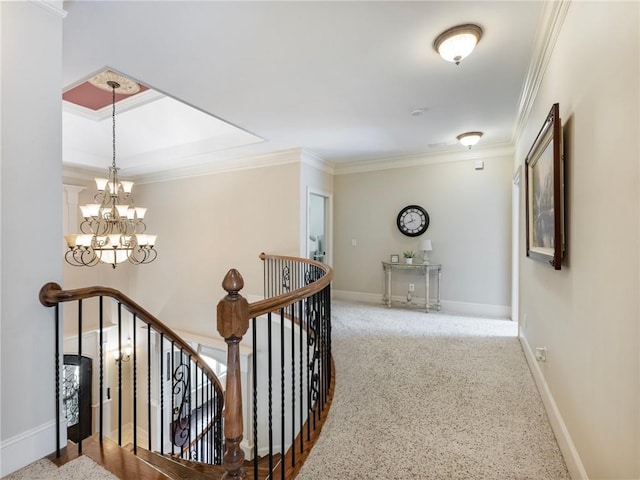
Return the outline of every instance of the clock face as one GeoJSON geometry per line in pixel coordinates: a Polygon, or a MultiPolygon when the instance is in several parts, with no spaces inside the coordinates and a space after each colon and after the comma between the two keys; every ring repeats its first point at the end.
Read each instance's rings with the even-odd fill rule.
{"type": "Polygon", "coordinates": [[[411,205],[402,209],[397,216],[397,225],[400,232],[407,236],[414,237],[423,234],[427,229],[429,225],[429,215],[422,207],[415,205],[411,205]]]}

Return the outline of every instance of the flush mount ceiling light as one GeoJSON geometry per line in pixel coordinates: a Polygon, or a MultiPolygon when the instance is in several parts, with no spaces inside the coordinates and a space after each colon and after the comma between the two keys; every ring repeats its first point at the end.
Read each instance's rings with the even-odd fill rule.
{"type": "Polygon", "coordinates": [[[461,144],[468,147],[470,149],[473,145],[477,144],[480,139],[483,135],[483,132],[476,131],[474,132],[468,132],[461,134],[456,137],[461,144]]]}
{"type": "Polygon", "coordinates": [[[453,27],[440,34],[434,41],[434,48],[444,60],[458,64],[463,59],[471,53],[482,36],[483,31],[481,27],[475,24],[466,24],[453,27]]]}

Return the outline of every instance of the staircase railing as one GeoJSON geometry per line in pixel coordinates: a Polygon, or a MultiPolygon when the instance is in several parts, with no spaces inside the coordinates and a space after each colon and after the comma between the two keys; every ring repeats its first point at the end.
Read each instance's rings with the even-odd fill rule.
{"type": "Polygon", "coordinates": [[[230,270],[223,281],[222,286],[229,294],[218,303],[218,330],[228,344],[228,355],[224,433],[225,437],[224,464],[227,478],[246,479],[243,445],[243,400],[251,404],[252,431],[246,433],[250,438],[253,459],[250,478],[293,478],[301,466],[323,425],[333,394],[333,373],[331,351],[331,317],[330,284],[333,274],[332,269],[324,264],[306,259],[261,254],[264,264],[264,283],[265,299],[249,304],[240,293],[244,283],[238,270],[230,270]],[[241,383],[239,345],[245,335],[249,336],[252,347],[252,382],[249,395],[243,399],[241,383]]]}
{"type": "MultiPolygon", "coordinates": [[[[148,450],[211,464],[224,464],[227,479],[289,479],[295,476],[320,433],[332,399],[334,382],[331,351],[331,291],[332,269],[321,263],[301,258],[261,254],[264,267],[264,300],[249,303],[240,293],[245,283],[237,270],[231,269],[221,283],[227,294],[217,306],[217,328],[227,345],[226,388],[222,387],[214,372],[192,347],[134,301],[115,289],[100,286],[65,291],[56,283],[48,283],[40,290],[40,302],[47,307],[55,307],[57,456],[61,449],[61,414],[64,408],[66,419],[76,418],[81,432],[86,424],[90,433],[97,431],[100,439],[113,433],[107,413],[117,412],[117,440],[120,445],[130,445],[135,454],[139,445],[148,450]],[[61,307],[77,302],[77,309],[65,309],[64,320],[77,322],[77,344],[69,357],[75,357],[74,364],[80,365],[84,356],[83,339],[87,330],[97,332],[94,341],[99,370],[97,392],[100,399],[94,419],[70,399],[83,399],[82,378],[74,379],[75,390],[66,391],[61,382],[61,307]],[[243,391],[240,354],[240,343],[246,335],[251,347],[250,374],[243,391]],[[117,378],[117,407],[105,408],[105,376],[109,373],[117,378]],[[251,427],[244,431],[243,402],[249,407],[251,427]],[[105,345],[112,344],[115,334],[114,364],[108,361],[105,345]],[[97,302],[94,312],[87,314],[85,304],[97,302]],[[104,298],[113,300],[114,308],[105,308],[104,298]],[[129,394],[124,391],[125,382],[132,388],[129,394]],[[251,460],[245,463],[245,450],[251,460]]],[[[106,382],[106,401],[111,402],[111,387],[106,382]]],[[[80,454],[84,436],[80,433],[77,442],[80,454]]]]}
{"type": "Polygon", "coordinates": [[[196,351],[151,314],[118,290],[104,287],[92,287],[64,291],[56,283],[48,283],[40,290],[40,300],[43,305],[55,308],[56,354],[55,358],[57,435],[56,454],[60,457],[62,432],[61,418],[63,409],[68,424],[77,423],[78,436],[74,440],[82,454],[82,440],[96,431],[101,442],[105,435],[114,438],[121,446],[128,445],[135,454],[139,446],[165,454],[170,454],[210,464],[221,464],[223,451],[222,426],[223,388],[215,373],[196,351]],[[65,309],[66,322],[77,322],[77,344],[74,349],[65,339],[65,359],[70,358],[72,365],[81,365],[83,361],[97,360],[99,373],[97,384],[83,382],[83,371],[62,369],[60,364],[62,341],[60,335],[63,319],[61,315],[62,304],[77,303],[77,308],[65,309]],[[90,411],[82,403],[96,386],[99,400],[96,413],[90,411]],[[116,381],[117,406],[113,406],[110,383],[116,381]],[[108,353],[104,347],[110,344],[116,348],[108,353]],[[105,299],[114,301],[111,305],[105,305],[105,299]],[[66,378],[61,382],[61,374],[66,378]]]}

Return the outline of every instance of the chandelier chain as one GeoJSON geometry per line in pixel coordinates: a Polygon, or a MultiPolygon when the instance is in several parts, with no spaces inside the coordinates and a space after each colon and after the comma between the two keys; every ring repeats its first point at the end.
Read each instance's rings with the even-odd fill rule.
{"type": "Polygon", "coordinates": [[[116,100],[116,95],[115,90],[120,87],[120,84],[114,81],[108,81],[107,84],[112,87],[112,150],[113,154],[112,159],[112,166],[115,170],[116,166],[116,138],[115,140],[116,133],[115,120],[115,116],[116,106],[115,108],[116,100]]]}

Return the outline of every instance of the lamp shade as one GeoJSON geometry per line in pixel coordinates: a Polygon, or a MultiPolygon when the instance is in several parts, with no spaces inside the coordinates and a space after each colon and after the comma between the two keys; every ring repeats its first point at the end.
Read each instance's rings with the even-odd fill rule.
{"type": "Polygon", "coordinates": [[[474,145],[477,144],[480,139],[483,135],[483,132],[476,131],[474,132],[468,132],[461,134],[456,137],[461,144],[470,148],[474,145]]]}
{"type": "Polygon", "coordinates": [[[466,24],[453,27],[445,31],[438,36],[434,42],[434,48],[444,60],[458,64],[473,51],[480,39],[483,32],[480,26],[473,24],[466,24]]]}
{"type": "Polygon", "coordinates": [[[421,247],[420,249],[424,251],[432,251],[432,244],[430,239],[425,239],[421,241],[421,247]]]}

